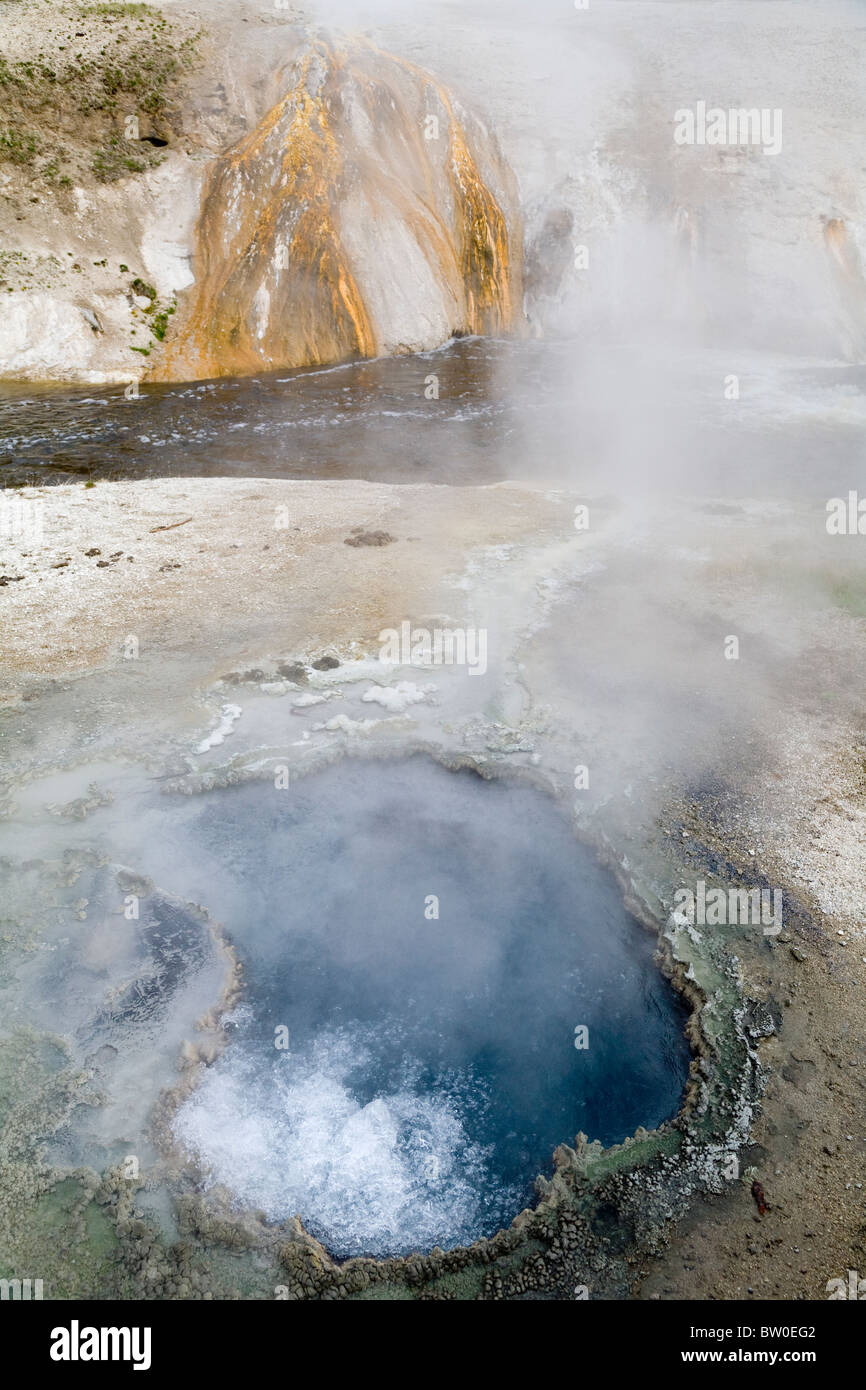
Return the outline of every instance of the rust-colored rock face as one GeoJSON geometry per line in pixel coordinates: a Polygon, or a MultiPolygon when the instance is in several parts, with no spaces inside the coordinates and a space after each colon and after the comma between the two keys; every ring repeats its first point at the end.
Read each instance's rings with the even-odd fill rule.
{"type": "Polygon", "coordinates": [[[860,358],[866,349],[866,278],[856,242],[843,218],[825,219],[823,231],[825,245],[829,254],[834,279],[838,288],[840,299],[838,320],[845,352],[849,357],[860,358]]]}
{"type": "Polygon", "coordinates": [[[856,277],[859,273],[859,263],[856,247],[849,237],[847,228],[843,219],[831,218],[824,222],[824,241],[837,269],[847,276],[856,277]]]}
{"type": "Polygon", "coordinates": [[[196,282],[182,311],[182,323],[151,379],[184,380],[331,363],[352,358],[430,349],[455,332],[493,334],[512,332],[522,320],[521,235],[514,180],[482,126],[472,120],[429,75],[362,42],[343,53],[319,39],[308,46],[287,71],[286,94],[251,133],[216,162],[205,183],[197,237],[196,282]]]}

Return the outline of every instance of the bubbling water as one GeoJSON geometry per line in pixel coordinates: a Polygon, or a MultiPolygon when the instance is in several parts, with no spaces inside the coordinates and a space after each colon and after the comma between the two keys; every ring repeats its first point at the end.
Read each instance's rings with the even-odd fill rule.
{"type": "Polygon", "coordinates": [[[201,798],[184,831],[199,863],[209,865],[248,984],[243,1006],[225,1021],[232,1041],[176,1115],[174,1137],[204,1171],[206,1184],[222,1183],[238,1201],[277,1221],[297,1214],[336,1256],[390,1255],[468,1243],[505,1225],[532,1200],[535,1176],[552,1170],[552,1150],[582,1130],[608,1143],[669,1118],[679,1105],[689,1061],[679,1000],[652,964],[652,939],[627,915],[615,882],[577,842],[553,801],[536,791],[446,770],[421,757],[395,763],[349,762],[293,784],[290,796],[258,783],[201,798]]]}
{"type": "Polygon", "coordinates": [[[340,1255],[386,1254],[413,1248],[466,1243],[521,1202],[521,1187],[498,1185],[488,1191],[490,1147],[471,1140],[465,1116],[484,1099],[480,1088],[473,1089],[468,1078],[455,1078],[439,1091],[425,1090],[422,1065],[407,1058],[403,1078],[365,1102],[358,1094],[375,1085],[375,1056],[379,1040],[364,1029],[324,1031],[300,1059],[283,1052],[264,1069],[251,1051],[239,1046],[222,1065],[212,1069],[198,1092],[184,1107],[175,1126],[176,1134],[245,1205],[264,1209],[273,1220],[304,1212],[308,1227],[340,1255]]]}

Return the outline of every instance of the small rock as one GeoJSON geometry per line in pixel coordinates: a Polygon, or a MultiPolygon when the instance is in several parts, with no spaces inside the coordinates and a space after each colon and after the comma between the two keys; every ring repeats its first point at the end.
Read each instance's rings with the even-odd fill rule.
{"type": "Polygon", "coordinates": [[[396,538],[384,530],[365,531],[361,530],[344,539],[344,544],[354,547],[370,546],[375,547],[381,547],[395,542],[396,538]]]}
{"type": "Polygon", "coordinates": [[[304,684],[307,680],[307,675],[305,667],[297,663],[280,663],[277,667],[278,674],[287,680],[297,684],[304,684]]]}

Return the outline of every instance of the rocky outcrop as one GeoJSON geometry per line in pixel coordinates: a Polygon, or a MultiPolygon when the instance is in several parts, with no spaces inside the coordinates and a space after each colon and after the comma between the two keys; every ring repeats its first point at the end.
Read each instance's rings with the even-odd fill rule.
{"type": "Polygon", "coordinates": [[[428,73],[360,41],[343,50],[317,38],[301,52],[286,74],[285,95],[253,130],[217,161],[206,179],[197,231],[196,282],[185,320],[151,373],[152,379],[195,379],[431,349],[457,333],[507,333],[521,323],[521,232],[514,181],[491,138],[428,73]]]}
{"type": "MultiPolygon", "coordinates": [[[[0,380],[96,382],[184,379],[432,348],[456,332],[501,333],[522,326],[522,228],[515,180],[491,133],[430,74],[359,39],[323,40],[297,11],[244,3],[164,14],[154,5],[126,16],[121,7],[95,6],[66,15],[47,0],[27,0],[26,5],[0,6],[0,86],[4,111],[0,137],[0,380]]],[[[476,91],[471,80],[455,84],[461,91],[476,91]]]]}
{"type": "Polygon", "coordinates": [[[838,332],[847,357],[861,360],[866,350],[866,284],[861,257],[856,240],[843,218],[823,218],[823,234],[840,307],[838,317],[838,332]]]}

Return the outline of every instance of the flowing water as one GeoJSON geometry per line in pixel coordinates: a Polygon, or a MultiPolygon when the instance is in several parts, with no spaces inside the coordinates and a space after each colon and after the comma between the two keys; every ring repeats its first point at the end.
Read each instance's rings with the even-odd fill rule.
{"type": "Polygon", "coordinates": [[[816,472],[828,494],[846,490],[862,473],[862,433],[866,416],[866,368],[846,364],[705,351],[666,353],[631,345],[464,338],[424,355],[350,363],[336,367],[179,385],[142,385],[138,399],[126,399],[123,387],[0,387],[0,479],[4,484],[173,476],[218,476],[357,479],[391,483],[483,484],[512,478],[561,484],[589,482],[600,487],[673,488],[723,495],[814,494],[816,472]],[[739,399],[726,400],[723,383],[734,362],[740,376],[739,399]]]}
{"type": "MultiPolygon", "coordinates": [[[[676,1114],[690,1062],[680,1001],[652,963],[652,939],[630,919],[617,889],[547,797],[417,760],[404,764],[348,761],[292,784],[291,794],[261,783],[165,800],[142,772],[73,769],[53,787],[19,788],[4,832],[10,920],[28,921],[33,901],[55,893],[1,984],[4,1020],[0,1084],[24,1030],[32,1029],[71,1066],[91,1069],[101,1093],[57,1130],[34,1135],[58,1166],[104,1168],[131,1153],[157,1171],[164,1150],[150,1128],[154,1109],[177,1080],[177,1055],[226,984],[225,955],[194,902],[223,926],[242,969],[242,992],[220,1024],[228,1044],[174,1114],[170,1136],[189,1183],[226,1189],[234,1203],[282,1221],[297,1213],[335,1255],[384,1255],[463,1244],[495,1231],[533,1201],[535,1175],[552,1171],[552,1150],[581,1130],[608,1145],[676,1114]],[[122,916],[129,882],[116,867],[150,878],[134,925],[122,916]],[[49,874],[25,867],[34,845],[62,868],[49,874]],[[97,781],[111,796],[90,805],[87,788],[97,781]],[[69,855],[85,858],[68,880],[69,855]],[[589,1049],[574,1046],[585,1026],[589,1049]]],[[[619,494],[669,487],[720,496],[802,497],[819,507],[858,481],[866,380],[863,369],[754,355],[740,362],[741,396],[725,399],[726,354],[657,355],[629,346],[462,339],[430,354],[236,380],[143,387],[135,400],[118,388],[7,389],[0,397],[0,473],[6,483],[185,476],[344,478],[458,485],[521,479],[619,494]]],[[[169,1218],[151,1187],[146,1201],[169,1218]]]]}

